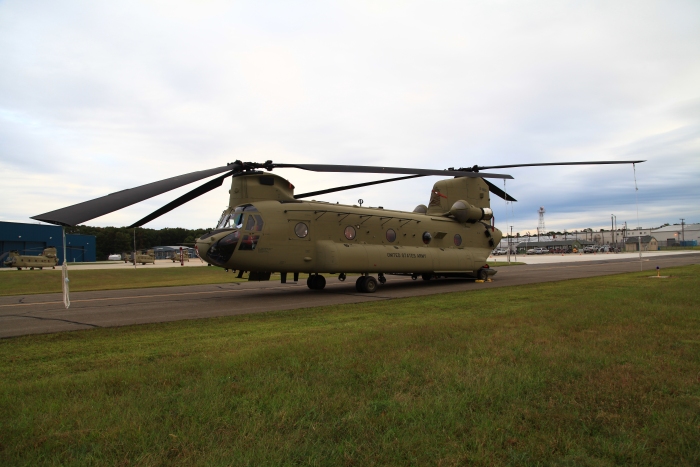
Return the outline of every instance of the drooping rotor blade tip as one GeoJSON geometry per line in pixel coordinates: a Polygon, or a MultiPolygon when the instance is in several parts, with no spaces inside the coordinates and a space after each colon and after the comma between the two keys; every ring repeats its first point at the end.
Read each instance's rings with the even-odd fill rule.
{"type": "Polygon", "coordinates": [[[33,219],[58,225],[69,226],[74,226],[158,195],[205,178],[227,171],[232,171],[231,166],[227,166],[184,174],[133,188],[120,191],[98,198],[32,217],[33,219]]]}

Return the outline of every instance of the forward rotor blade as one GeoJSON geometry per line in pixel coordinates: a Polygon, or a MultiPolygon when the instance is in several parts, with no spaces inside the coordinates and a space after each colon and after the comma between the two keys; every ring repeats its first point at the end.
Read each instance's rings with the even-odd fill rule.
{"type": "Polygon", "coordinates": [[[506,193],[506,192],[487,180],[483,181],[488,185],[490,192],[491,192],[497,196],[507,201],[513,201],[517,202],[517,200],[506,193]]]}
{"type": "Polygon", "coordinates": [[[465,170],[477,172],[480,170],[501,169],[512,168],[546,166],[560,166],[583,165],[599,165],[622,164],[634,164],[646,162],[645,160],[638,160],[634,161],[594,161],[572,162],[539,163],[505,165],[495,166],[480,166],[476,165],[471,168],[462,168],[458,170],[465,170]]]}
{"type": "Polygon", "coordinates": [[[295,168],[312,171],[321,172],[352,173],[373,173],[396,174],[433,176],[455,176],[474,177],[489,178],[512,179],[512,175],[484,173],[475,174],[471,169],[455,170],[437,170],[410,168],[382,167],[376,166],[327,165],[321,164],[279,164],[275,163],[270,166],[276,168],[295,168]]]}
{"type": "Polygon", "coordinates": [[[326,194],[336,192],[357,188],[374,185],[409,179],[415,178],[424,177],[424,175],[410,175],[412,176],[401,177],[357,184],[344,186],[323,190],[295,195],[294,196],[295,199],[307,198],[307,197],[326,194]]]}
{"type": "Polygon", "coordinates": [[[211,176],[227,171],[231,171],[233,167],[229,165],[212,169],[194,172],[170,178],[133,188],[120,191],[95,199],[32,217],[32,219],[59,225],[73,226],[115,211],[166,192],[211,176]]]}
{"type": "Polygon", "coordinates": [[[230,176],[235,176],[232,171],[209,181],[174,200],[131,225],[128,228],[140,227],[145,224],[158,217],[200,196],[222,185],[224,179],[230,176]]]}

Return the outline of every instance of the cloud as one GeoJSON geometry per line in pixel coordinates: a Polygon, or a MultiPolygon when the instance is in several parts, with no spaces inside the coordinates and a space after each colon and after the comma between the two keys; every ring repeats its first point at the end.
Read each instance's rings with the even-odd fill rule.
{"type": "MultiPolygon", "coordinates": [[[[285,2],[122,2],[118,4],[27,0],[0,2],[0,170],[13,181],[0,184],[0,198],[17,200],[0,206],[0,218],[16,220],[118,190],[240,159],[439,168],[552,161],[646,159],[638,168],[640,221],[656,225],[681,217],[700,217],[696,203],[700,144],[700,6],[695,2],[495,2],[486,4],[467,2],[307,2],[302,5],[285,2]]],[[[508,187],[519,200],[509,215],[516,229],[537,227],[536,208],[545,205],[552,225],[606,226],[611,212],[634,212],[634,183],[630,167],[514,169],[508,187]]],[[[369,204],[407,210],[427,201],[434,177],[319,197],[324,200],[352,204],[362,197],[369,204]]],[[[227,200],[226,186],[149,224],[154,227],[212,225],[227,200]]],[[[289,170],[280,172],[303,192],[382,178],[378,176],[318,174],[289,170]]],[[[93,225],[127,224],[188,190],[183,189],[94,221],[93,225]]],[[[505,206],[496,198],[492,201],[498,218],[508,219],[505,206]]]]}

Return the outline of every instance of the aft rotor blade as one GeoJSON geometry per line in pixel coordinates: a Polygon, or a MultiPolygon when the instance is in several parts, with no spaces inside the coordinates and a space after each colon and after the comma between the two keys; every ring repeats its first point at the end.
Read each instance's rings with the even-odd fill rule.
{"type": "Polygon", "coordinates": [[[217,168],[189,173],[117,192],[95,199],[32,217],[32,219],[59,225],[74,226],[150,198],[197,181],[223,172],[232,170],[233,166],[224,166],[217,168]]]}
{"type": "Polygon", "coordinates": [[[394,178],[358,184],[344,186],[338,187],[312,192],[295,195],[294,196],[295,199],[307,198],[307,197],[320,195],[363,187],[368,186],[386,183],[403,180],[422,177],[426,175],[410,175],[412,176],[400,177],[394,178]]]}
{"type": "Polygon", "coordinates": [[[483,180],[488,186],[490,191],[494,194],[507,201],[517,201],[516,199],[506,193],[506,192],[487,180],[483,180]]]}
{"type": "Polygon", "coordinates": [[[476,165],[471,168],[463,168],[459,170],[467,170],[477,172],[480,170],[501,169],[512,168],[527,167],[550,166],[562,166],[585,165],[600,165],[623,164],[634,164],[646,162],[645,160],[637,160],[635,161],[593,161],[571,162],[538,163],[520,164],[493,166],[480,166],[476,165]]]}
{"type": "Polygon", "coordinates": [[[223,181],[228,177],[233,175],[232,171],[221,176],[209,181],[174,200],[131,225],[127,228],[139,227],[188,202],[222,185],[223,181]]]}
{"type": "Polygon", "coordinates": [[[313,164],[281,164],[275,163],[270,166],[276,168],[295,168],[312,171],[321,172],[350,173],[374,173],[414,175],[433,176],[453,176],[474,177],[489,178],[512,179],[512,175],[484,173],[475,174],[471,169],[455,170],[438,170],[411,168],[383,167],[375,166],[335,165],[313,164]]]}

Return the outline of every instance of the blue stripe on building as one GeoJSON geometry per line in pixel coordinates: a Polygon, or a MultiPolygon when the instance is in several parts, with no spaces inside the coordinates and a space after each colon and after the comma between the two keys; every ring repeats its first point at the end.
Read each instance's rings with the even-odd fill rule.
{"type": "MultiPolygon", "coordinates": [[[[22,255],[41,255],[43,249],[52,246],[57,249],[59,264],[63,262],[62,228],[59,226],[39,224],[29,224],[0,221],[0,255],[16,249],[22,255]]],[[[68,262],[94,262],[96,258],[96,237],[91,235],[66,234],[67,258],[68,262]]]]}

